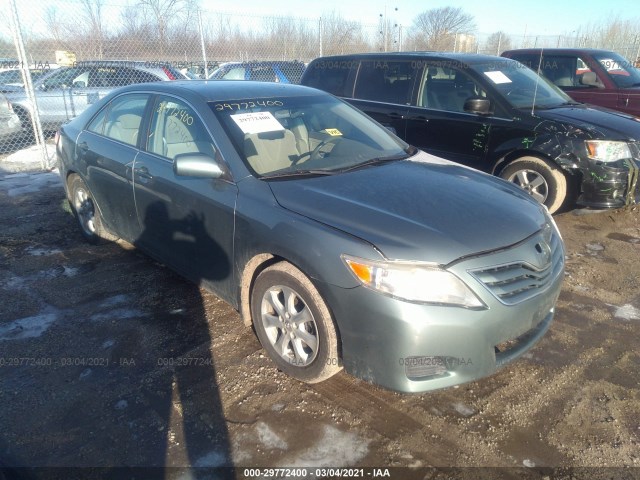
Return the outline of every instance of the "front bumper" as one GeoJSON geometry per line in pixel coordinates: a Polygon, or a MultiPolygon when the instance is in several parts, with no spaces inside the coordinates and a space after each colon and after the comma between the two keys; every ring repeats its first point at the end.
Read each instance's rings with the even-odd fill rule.
{"type": "Polygon", "coordinates": [[[577,200],[577,204],[589,207],[602,208],[619,207],[640,202],[640,188],[638,184],[638,174],[640,167],[640,160],[628,160],[609,164],[589,161],[585,167],[581,169],[582,177],[581,194],[577,200]]]}
{"type": "Polygon", "coordinates": [[[342,342],[342,361],[347,372],[364,380],[401,392],[422,392],[456,385],[486,377],[531,349],[550,327],[564,274],[564,250],[560,240],[553,259],[557,263],[543,285],[532,290],[524,299],[513,302],[499,298],[472,273],[480,268],[512,264],[514,259],[527,261],[538,240],[536,236],[511,249],[465,260],[448,268],[463,279],[486,305],[487,309],[475,310],[456,307],[418,304],[395,299],[363,287],[344,289],[324,284],[322,293],[332,307],[342,342]]]}

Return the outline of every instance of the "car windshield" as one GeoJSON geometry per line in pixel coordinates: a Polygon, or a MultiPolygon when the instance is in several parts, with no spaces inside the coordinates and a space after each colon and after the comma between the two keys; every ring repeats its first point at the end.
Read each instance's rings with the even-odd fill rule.
{"type": "Polygon", "coordinates": [[[532,108],[535,101],[535,108],[550,108],[575,102],[553,84],[519,62],[507,60],[501,61],[497,60],[490,62],[470,65],[474,70],[484,77],[509,104],[515,108],[532,108]]]}
{"type": "Polygon", "coordinates": [[[597,53],[592,56],[600,63],[616,86],[620,88],[636,87],[640,86],[640,69],[635,68],[632,63],[616,53],[610,52],[603,53],[597,53]]]}
{"type": "Polygon", "coordinates": [[[211,102],[210,106],[231,138],[239,154],[253,172],[262,177],[286,177],[304,175],[321,175],[338,173],[348,170],[393,160],[403,159],[414,153],[414,149],[368,117],[346,103],[327,95],[231,100],[223,102],[211,102]]]}

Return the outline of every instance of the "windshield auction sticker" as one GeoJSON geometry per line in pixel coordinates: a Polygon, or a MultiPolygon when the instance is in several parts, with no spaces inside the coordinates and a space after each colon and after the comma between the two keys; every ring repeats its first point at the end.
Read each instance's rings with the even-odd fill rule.
{"type": "Polygon", "coordinates": [[[487,71],[489,72],[484,72],[484,73],[488,78],[496,84],[512,83],[512,82],[503,72],[499,71],[487,71]]]}
{"type": "Polygon", "coordinates": [[[280,131],[284,130],[284,128],[270,112],[266,111],[267,112],[255,112],[229,115],[245,134],[250,134],[280,131]]]}
{"type": "Polygon", "coordinates": [[[325,133],[331,136],[342,136],[342,134],[338,129],[334,128],[328,128],[324,130],[325,133]]]}

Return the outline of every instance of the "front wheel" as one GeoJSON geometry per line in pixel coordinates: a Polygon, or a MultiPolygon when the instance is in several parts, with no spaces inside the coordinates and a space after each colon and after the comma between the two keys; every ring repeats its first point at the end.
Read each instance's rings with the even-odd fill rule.
{"type": "Polygon", "coordinates": [[[77,175],[72,175],[68,181],[71,207],[75,217],[78,222],[81,232],[86,240],[90,243],[96,244],[103,240],[108,240],[112,241],[117,240],[118,237],[112,234],[104,227],[100,213],[95,203],[92,195],[82,178],[77,175]]]}
{"type": "Polygon", "coordinates": [[[508,164],[500,173],[500,177],[519,186],[527,192],[535,199],[546,206],[550,213],[555,213],[563,204],[567,197],[567,178],[558,167],[545,160],[535,157],[522,157],[508,164]]]}
{"type": "Polygon", "coordinates": [[[259,274],[252,289],[251,300],[251,312],[255,331],[264,349],[280,370],[301,381],[308,383],[315,383],[325,380],[340,371],[342,367],[339,357],[338,338],[337,331],[330,313],[324,301],[309,279],[297,268],[286,262],[281,262],[267,268],[259,274]]]}

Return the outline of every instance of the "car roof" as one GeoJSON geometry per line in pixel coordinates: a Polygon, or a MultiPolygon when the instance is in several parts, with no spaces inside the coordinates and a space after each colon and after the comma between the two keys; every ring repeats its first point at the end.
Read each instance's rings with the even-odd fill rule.
{"type": "Polygon", "coordinates": [[[522,53],[532,53],[539,54],[542,50],[545,53],[565,53],[569,54],[586,53],[612,53],[612,51],[604,49],[584,48],[528,48],[524,49],[514,49],[505,51],[501,54],[522,53]]]}
{"type": "Polygon", "coordinates": [[[329,95],[324,92],[308,87],[297,85],[272,82],[222,80],[192,80],[184,81],[180,80],[168,82],[155,82],[128,86],[117,89],[118,94],[129,91],[148,91],[186,96],[197,96],[203,101],[222,101],[238,99],[257,99],[287,96],[320,95],[329,95]]]}
{"type": "Polygon", "coordinates": [[[320,57],[314,60],[340,60],[347,59],[374,60],[378,59],[393,60],[402,59],[411,60],[424,59],[433,60],[457,62],[472,64],[476,64],[499,61],[504,61],[506,58],[491,55],[468,53],[436,52],[431,51],[415,51],[411,52],[386,52],[364,53],[320,57]]]}

